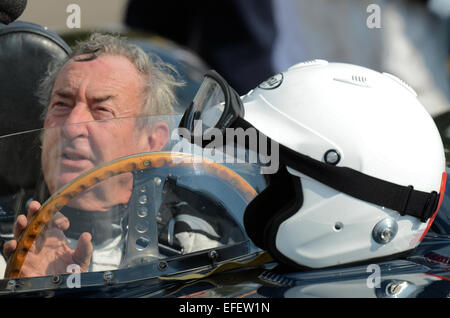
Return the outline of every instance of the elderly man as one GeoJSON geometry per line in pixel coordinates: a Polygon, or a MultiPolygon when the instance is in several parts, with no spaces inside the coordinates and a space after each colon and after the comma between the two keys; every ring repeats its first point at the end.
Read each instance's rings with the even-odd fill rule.
{"type": "MultiPolygon", "coordinates": [[[[76,45],[72,54],[64,63],[51,66],[46,77],[42,82],[40,94],[46,109],[44,113],[44,129],[42,151],[42,168],[46,184],[51,194],[81,174],[98,165],[120,157],[142,152],[159,151],[164,147],[169,137],[169,129],[167,124],[162,121],[143,126],[138,120],[145,116],[169,114],[173,112],[172,106],[175,101],[174,88],[180,85],[171,74],[172,69],[160,61],[152,62],[144,51],[120,38],[108,35],[94,34],[87,40],[76,45]]],[[[70,220],[59,212],[53,221],[58,233],[46,236],[35,251],[30,251],[26,263],[22,269],[22,276],[35,276],[46,275],[65,271],[67,265],[78,264],[82,271],[87,271],[92,264],[93,245],[91,232],[85,231],[75,240],[76,248],[72,248],[64,238],[62,231],[69,229],[70,220]]],[[[112,179],[90,189],[70,202],[68,215],[71,207],[97,215],[101,213],[120,213],[130,198],[133,179],[130,173],[110,178],[112,179]]],[[[40,208],[40,202],[32,201],[29,205],[27,217],[19,215],[14,227],[15,239],[4,244],[4,255],[9,256],[17,246],[17,239],[26,227],[30,219],[40,208]]],[[[120,261],[120,257],[111,249],[108,253],[112,259],[105,265],[116,267],[120,261]]]]}

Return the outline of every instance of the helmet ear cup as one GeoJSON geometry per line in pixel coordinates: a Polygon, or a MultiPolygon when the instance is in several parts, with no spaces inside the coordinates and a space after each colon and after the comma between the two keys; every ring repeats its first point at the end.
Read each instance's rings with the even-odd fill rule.
{"type": "Polygon", "coordinates": [[[279,225],[285,220],[297,212],[301,207],[303,203],[303,198],[300,178],[289,173],[285,165],[281,165],[277,173],[271,176],[268,186],[247,205],[244,215],[244,226],[248,235],[255,245],[264,250],[270,251],[276,249],[275,242],[276,235],[279,225]]]}

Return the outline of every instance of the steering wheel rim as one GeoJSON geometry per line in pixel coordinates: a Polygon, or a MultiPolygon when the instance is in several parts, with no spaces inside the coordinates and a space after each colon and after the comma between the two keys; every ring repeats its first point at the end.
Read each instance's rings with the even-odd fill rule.
{"type": "Polygon", "coordinates": [[[7,266],[5,272],[5,278],[19,278],[21,273],[22,267],[29,251],[36,239],[57,211],[61,209],[73,198],[87,189],[111,177],[125,173],[153,168],[170,167],[185,167],[193,169],[200,164],[209,174],[214,175],[227,182],[229,182],[242,193],[247,201],[251,200],[256,196],[256,192],[250,184],[238,174],[230,169],[211,160],[189,154],[168,152],[154,152],[150,153],[141,153],[124,157],[114,160],[92,169],[82,174],[60,189],[44,202],[40,209],[31,219],[28,225],[19,238],[16,249],[7,262],[7,266]]]}

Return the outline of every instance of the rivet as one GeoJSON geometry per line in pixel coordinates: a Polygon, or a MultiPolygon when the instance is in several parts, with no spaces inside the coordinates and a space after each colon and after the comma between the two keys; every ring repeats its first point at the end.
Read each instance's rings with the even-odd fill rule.
{"type": "Polygon", "coordinates": [[[114,276],[112,272],[110,271],[106,271],[103,276],[103,278],[106,282],[110,283],[112,280],[114,276]]]}
{"type": "Polygon", "coordinates": [[[325,163],[329,164],[334,165],[338,164],[341,158],[340,154],[335,150],[333,149],[329,150],[324,154],[324,159],[325,163]]]}
{"type": "Polygon", "coordinates": [[[160,261],[158,264],[158,269],[161,271],[165,271],[168,267],[168,266],[167,262],[163,261],[160,261]]]}
{"type": "Polygon", "coordinates": [[[17,285],[17,282],[14,280],[10,280],[7,282],[7,286],[6,289],[13,291],[14,291],[17,285]]]}
{"type": "Polygon", "coordinates": [[[385,218],[377,223],[374,227],[372,232],[372,236],[374,240],[378,243],[382,244],[386,244],[392,241],[396,235],[398,231],[398,226],[396,221],[392,219],[388,218],[385,218]]]}
{"type": "Polygon", "coordinates": [[[342,230],[344,226],[342,222],[336,222],[334,226],[334,230],[336,231],[340,231],[342,230]]]}
{"type": "Polygon", "coordinates": [[[61,281],[61,277],[58,275],[53,275],[51,279],[51,282],[56,285],[58,285],[61,281]]]}
{"type": "Polygon", "coordinates": [[[214,250],[212,250],[208,252],[208,257],[209,257],[212,262],[213,260],[213,262],[217,260],[219,255],[218,256],[218,252],[214,250]]]}
{"type": "Polygon", "coordinates": [[[391,282],[386,286],[385,291],[386,295],[391,296],[397,296],[403,292],[408,286],[408,283],[405,281],[398,282],[394,281],[395,282],[391,282]]]}

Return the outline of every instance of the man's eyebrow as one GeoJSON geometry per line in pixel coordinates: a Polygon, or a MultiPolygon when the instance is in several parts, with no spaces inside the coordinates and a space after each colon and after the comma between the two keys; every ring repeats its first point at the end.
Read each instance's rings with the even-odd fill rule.
{"type": "Polygon", "coordinates": [[[108,100],[113,99],[117,96],[113,95],[104,95],[106,96],[101,96],[92,98],[92,100],[94,103],[98,103],[103,102],[108,100]]]}
{"type": "Polygon", "coordinates": [[[58,90],[54,92],[54,95],[56,95],[60,97],[67,98],[71,98],[75,95],[74,94],[68,91],[60,90],[58,90]]]}
{"type": "MultiPolygon", "coordinates": [[[[74,96],[74,94],[72,92],[63,90],[58,90],[54,92],[54,95],[64,98],[73,98],[74,96]]],[[[107,95],[103,96],[93,97],[92,100],[94,103],[98,103],[103,102],[108,100],[113,99],[117,96],[114,95],[107,95]]]]}

